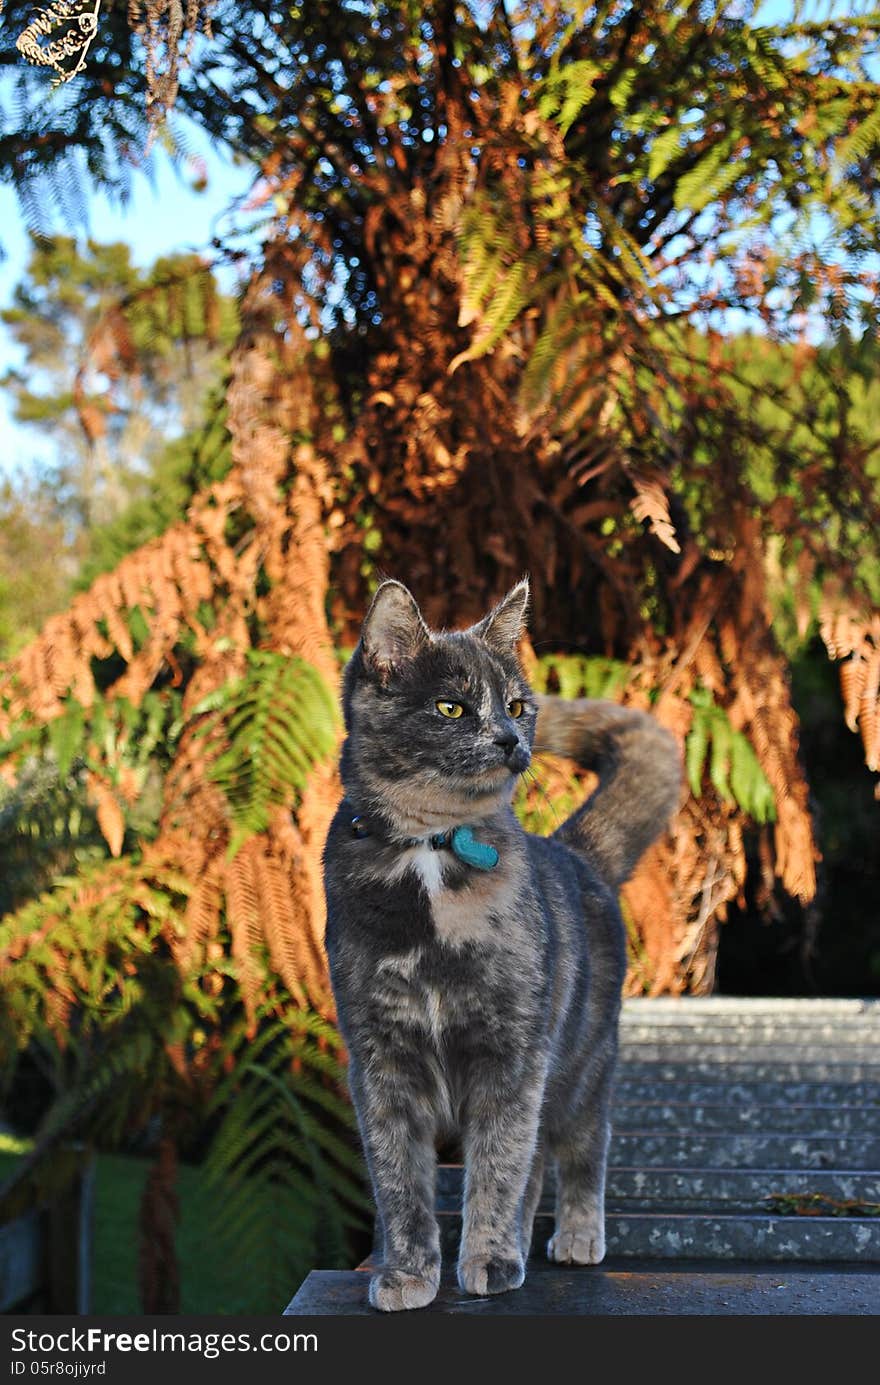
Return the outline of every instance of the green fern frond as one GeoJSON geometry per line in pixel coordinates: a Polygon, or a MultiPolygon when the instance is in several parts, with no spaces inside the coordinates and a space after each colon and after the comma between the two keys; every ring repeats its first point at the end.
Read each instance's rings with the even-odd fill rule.
{"type": "Polygon", "coordinates": [[[674,201],[676,210],[694,212],[702,210],[731,185],[740,172],[740,164],[736,161],[730,162],[735,139],[733,135],[727,135],[709,148],[690,170],[682,175],[675,186],[674,201]]]}
{"type": "Polygon", "coordinates": [[[648,179],[654,183],[669,167],[681,149],[682,130],[678,124],[674,123],[654,138],[650,151],[648,163],[648,179]]]}
{"type": "Polygon", "coordinates": [[[537,693],[556,692],[565,699],[585,697],[615,700],[633,677],[633,669],[624,662],[599,656],[568,655],[554,654],[541,657],[531,675],[531,683],[537,693]]]}
{"type": "MultiPolygon", "coordinates": [[[[562,363],[565,367],[566,382],[557,392],[556,408],[561,410],[563,397],[573,376],[576,387],[590,344],[590,338],[584,329],[585,321],[594,308],[597,296],[602,297],[604,286],[597,280],[590,289],[571,294],[557,303],[548,306],[543,324],[525,365],[519,390],[520,403],[529,412],[538,410],[550,400],[555,377],[562,363]]],[[[546,277],[541,283],[546,294],[553,286],[546,277]]],[[[607,306],[617,309],[617,302],[612,297],[607,306]]]]}
{"type": "Polygon", "coordinates": [[[592,97],[596,80],[601,74],[600,66],[588,60],[576,60],[560,65],[554,64],[538,90],[537,103],[541,116],[556,123],[564,136],[592,97]]]}
{"type": "Polygon", "coordinates": [[[772,29],[762,26],[746,27],[743,31],[743,41],[752,68],[763,85],[770,91],[785,92],[790,85],[791,77],[789,62],[783,52],[774,46],[772,29]]]}
{"type": "Polygon", "coordinates": [[[304,788],[315,763],[334,749],[336,729],[336,709],[333,697],[319,673],[304,660],[264,651],[249,651],[246,674],[205,699],[194,709],[194,715],[208,714],[196,734],[218,741],[224,747],[213,759],[207,774],[221,788],[229,805],[233,826],[229,850],[230,858],[251,835],[266,829],[273,808],[293,805],[304,788]]]}
{"type": "MultiPolygon", "coordinates": [[[[543,267],[543,256],[534,251],[523,251],[518,244],[513,228],[501,207],[496,206],[487,194],[479,195],[464,213],[458,232],[458,251],[462,269],[462,292],[459,313],[459,326],[464,327],[474,325],[474,335],[470,345],[450,362],[448,369],[451,374],[462,364],[488,354],[509,330],[531,300],[534,285],[543,267]]],[[[542,278],[542,294],[548,290],[546,280],[542,278]]]]}
{"type": "MultiPolygon", "coordinates": [[[[356,1148],[353,1113],[338,1091],[290,1065],[292,1042],[278,1026],[270,1026],[260,1045],[259,1061],[244,1054],[233,1085],[225,1087],[223,1115],[202,1169],[211,1209],[205,1236],[222,1253],[232,1255],[253,1284],[256,1307],[271,1294],[289,1293],[289,1286],[316,1264],[341,1266],[351,1264],[351,1235],[365,1230],[373,1207],[367,1195],[364,1169],[356,1148]]],[[[299,1042],[318,1050],[316,1036],[299,1035],[299,1042]]],[[[294,1024],[309,1018],[306,1011],[289,1016],[294,1024]]]]}
{"type": "Polygon", "coordinates": [[[685,750],[685,764],[689,787],[694,797],[699,798],[702,793],[702,785],[703,771],[708,751],[710,735],[710,719],[703,714],[703,709],[698,707],[695,711],[691,727],[686,739],[685,750]]]}
{"type": "Polygon", "coordinates": [[[876,152],[880,141],[880,104],[877,104],[860,122],[852,132],[837,147],[834,160],[834,171],[837,176],[844,174],[849,165],[876,152]]]}
{"type": "Polygon", "coordinates": [[[474,360],[489,353],[500,341],[529,302],[529,292],[535,260],[534,256],[526,256],[505,268],[497,257],[493,262],[496,272],[486,279],[485,297],[489,305],[480,316],[480,322],[471,345],[453,358],[448,368],[451,374],[466,362],[474,360]]]}
{"type": "Polygon", "coordinates": [[[49,722],[47,730],[49,744],[57,762],[59,773],[62,777],[67,775],[76,756],[82,753],[85,745],[86,719],[85,709],[77,700],[71,700],[71,704],[65,714],[49,722]]]}
{"type": "Polygon", "coordinates": [[[685,743],[685,764],[689,786],[695,798],[702,797],[704,775],[708,764],[709,780],[721,799],[729,803],[735,803],[756,822],[763,824],[775,820],[776,808],[773,790],[748,739],[732,727],[724,710],[716,705],[706,689],[695,689],[690,698],[694,708],[693,721],[685,743]]]}

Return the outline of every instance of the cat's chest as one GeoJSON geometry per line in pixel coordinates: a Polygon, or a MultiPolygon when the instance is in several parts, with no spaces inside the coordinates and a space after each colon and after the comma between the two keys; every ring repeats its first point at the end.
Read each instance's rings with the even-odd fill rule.
{"type": "Polygon", "coordinates": [[[459,1008],[460,995],[451,1000],[448,988],[441,988],[439,980],[425,964],[424,952],[415,948],[411,953],[384,959],[377,967],[372,987],[374,998],[379,1003],[383,1016],[393,1022],[426,1030],[435,1042],[439,1041],[452,1013],[459,1008]]]}
{"type": "Polygon", "coordinates": [[[519,860],[506,861],[492,871],[481,871],[462,864],[449,853],[432,849],[427,845],[413,848],[402,856],[394,871],[394,883],[420,896],[420,903],[427,907],[436,940],[456,949],[465,945],[496,942],[509,933],[516,920],[521,873],[519,860]]]}
{"type": "Polygon", "coordinates": [[[497,959],[490,959],[473,949],[448,950],[432,942],[401,954],[384,957],[377,965],[368,985],[380,1030],[383,1023],[421,1030],[436,1045],[449,1030],[469,1030],[484,1013],[487,992],[497,986],[497,959]]]}
{"type": "MultiPolygon", "coordinates": [[[[541,949],[534,928],[530,927],[527,894],[523,889],[524,867],[522,860],[510,852],[494,871],[477,871],[463,865],[448,853],[418,846],[401,855],[381,884],[381,915],[392,914],[399,922],[393,948],[373,950],[360,982],[373,1005],[373,1029],[386,1024],[420,1029],[434,1046],[454,1032],[475,1034],[485,1027],[490,1031],[527,1001],[541,968],[541,949]],[[410,946],[405,946],[407,918],[411,921],[410,946]]],[[[380,889],[374,876],[372,889],[380,889]]]]}

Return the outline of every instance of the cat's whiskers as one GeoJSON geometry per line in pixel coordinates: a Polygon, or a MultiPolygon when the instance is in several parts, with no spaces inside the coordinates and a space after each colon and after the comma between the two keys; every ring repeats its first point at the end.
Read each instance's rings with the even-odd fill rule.
{"type": "Polygon", "coordinates": [[[528,766],[521,774],[524,779],[527,775],[531,781],[544,799],[554,820],[555,828],[561,827],[562,822],[553,802],[532,766],[528,766]]]}

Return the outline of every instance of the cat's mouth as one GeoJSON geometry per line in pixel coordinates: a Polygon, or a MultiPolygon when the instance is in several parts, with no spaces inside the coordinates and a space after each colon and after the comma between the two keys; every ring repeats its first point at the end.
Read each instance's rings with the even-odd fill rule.
{"type": "Polygon", "coordinates": [[[527,756],[522,762],[518,760],[513,762],[509,759],[503,763],[487,767],[470,775],[463,783],[467,791],[471,794],[497,792],[512,780],[516,778],[528,767],[529,760],[527,756]]]}
{"type": "Polygon", "coordinates": [[[486,766],[484,770],[478,771],[479,775],[495,777],[496,781],[500,781],[509,776],[517,776],[525,771],[530,765],[531,757],[529,750],[523,746],[517,746],[506,754],[502,761],[494,765],[486,766]]]}
{"type": "Polygon", "coordinates": [[[515,749],[510,752],[506,758],[505,763],[505,767],[509,773],[517,775],[523,772],[529,767],[531,760],[531,755],[529,750],[524,746],[518,745],[515,749]]]}

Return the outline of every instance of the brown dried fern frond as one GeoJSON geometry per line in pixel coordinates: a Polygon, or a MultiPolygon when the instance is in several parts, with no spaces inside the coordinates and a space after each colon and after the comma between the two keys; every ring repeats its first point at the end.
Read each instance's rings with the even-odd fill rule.
{"type": "Polygon", "coordinates": [[[200,27],[209,37],[211,32],[210,18],[214,5],[213,0],[129,0],[129,19],[132,26],[143,38],[146,54],[147,98],[147,115],[154,127],[173,106],[177,95],[181,63],[188,61],[200,27]]]}
{"type": "MultiPolygon", "coordinates": [[[[301,441],[291,447],[291,433],[308,434],[314,402],[305,382],[311,347],[295,328],[287,329],[269,278],[259,280],[244,301],[241,339],[234,356],[228,416],[235,460],[229,477],[194,499],[185,520],[132,554],[53,619],[17,659],[0,671],[0,735],[25,718],[42,723],[62,715],[71,696],[87,709],[106,696],[126,698],[136,707],[159,677],[180,677],[180,649],[188,649],[183,715],[242,672],[256,633],[273,651],[303,656],[334,685],[339,675],[325,612],[328,571],[325,519],[335,499],[325,463],[315,449],[301,441]],[[123,660],[124,670],[108,688],[96,681],[95,667],[112,656],[123,660]]],[[[320,852],[340,791],[332,766],[318,766],[302,797],[296,823],[282,811],[229,861],[230,819],[227,800],[209,775],[212,749],[192,722],[184,727],[165,783],[157,838],[143,847],[142,861],[119,861],[120,876],[110,875],[124,900],[161,916],[162,934],[183,977],[200,978],[207,994],[218,996],[231,958],[248,1018],[279,983],[290,994],[332,1014],[323,944],[324,913],[320,852]],[[157,903],[164,879],[182,882],[173,908],[157,903]]],[[[114,854],[121,850],[123,820],[115,786],[93,773],[88,785],[98,804],[100,824],[114,854]]],[[[59,970],[53,1003],[59,1027],[69,1013],[72,998],[59,970]]],[[[91,884],[85,883],[70,907],[89,911],[91,884]]],[[[47,937],[60,916],[45,900],[47,937]]]]}
{"type": "Polygon", "coordinates": [[[845,720],[849,730],[859,733],[863,744],[866,766],[873,771],[880,769],[880,613],[868,611],[846,600],[839,588],[832,587],[825,593],[820,609],[820,632],[831,658],[840,660],[840,678],[845,720]]]}
{"type": "Polygon", "coordinates": [[[651,532],[669,549],[675,553],[681,553],[681,547],[675,535],[675,528],[670,518],[668,497],[659,480],[631,473],[632,482],[636,493],[630,503],[630,508],[637,519],[641,521],[648,520],[651,532]]]}
{"type": "Polygon", "coordinates": [[[725,915],[727,904],[739,895],[745,874],[745,854],[736,812],[719,803],[699,802],[690,798],[680,810],[666,835],[649,850],[622,893],[639,940],[638,964],[630,966],[625,987],[625,994],[710,994],[714,986],[719,926],[725,915]]]}
{"type": "Polygon", "coordinates": [[[62,714],[64,698],[71,696],[85,707],[91,707],[99,693],[93,669],[117,652],[127,668],[105,692],[139,704],[186,631],[194,634],[196,653],[209,653],[218,636],[204,627],[199,609],[204,602],[226,609],[240,607],[251,598],[253,573],[248,562],[235,564],[221,533],[224,522],[241,503],[241,493],[231,478],[195,500],[186,519],[126,557],[115,571],[102,575],[61,614],[51,617],[38,637],[0,671],[0,694],[7,706],[0,714],[0,734],[8,735],[11,724],[26,712],[40,723],[62,714]],[[129,621],[136,607],[146,623],[149,635],[141,648],[135,651],[129,621]]]}
{"type": "Polygon", "coordinates": [[[260,953],[265,944],[261,930],[260,904],[256,873],[260,855],[259,846],[255,839],[250,840],[236,854],[224,873],[225,879],[226,922],[229,931],[231,954],[236,967],[238,985],[249,1024],[255,1029],[255,1014],[261,998],[264,969],[260,953]]]}
{"type": "Polygon", "coordinates": [[[86,786],[89,797],[95,805],[98,825],[113,857],[120,857],[125,833],[125,815],[113,786],[106,778],[90,770],[86,778],[86,786]]]}
{"type": "Polygon", "coordinates": [[[50,67],[55,73],[57,83],[67,82],[83,70],[92,43],[97,33],[101,0],[53,0],[52,4],[37,10],[31,22],[16,40],[16,48],[31,64],[50,67]]]}

